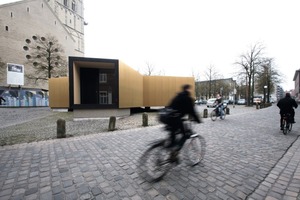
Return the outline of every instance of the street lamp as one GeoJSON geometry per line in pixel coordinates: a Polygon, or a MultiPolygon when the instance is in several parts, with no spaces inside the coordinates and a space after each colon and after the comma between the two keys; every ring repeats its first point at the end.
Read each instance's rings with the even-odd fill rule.
{"type": "Polygon", "coordinates": [[[264,89],[264,103],[266,103],[266,92],[267,86],[265,84],[264,89]]]}

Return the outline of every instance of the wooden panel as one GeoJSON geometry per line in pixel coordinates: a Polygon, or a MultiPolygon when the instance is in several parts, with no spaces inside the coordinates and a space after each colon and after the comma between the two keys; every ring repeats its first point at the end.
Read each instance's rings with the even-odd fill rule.
{"type": "MultiPolygon", "coordinates": [[[[193,89],[191,90],[194,91],[194,79],[193,77],[181,77],[159,76],[144,76],[143,79],[144,83],[143,100],[143,104],[145,107],[158,106],[164,106],[168,105],[171,100],[176,94],[177,93],[181,91],[182,87],[184,84],[188,84],[192,85],[193,89]]],[[[194,97],[195,96],[194,92],[193,92],[192,96],[194,97]]]]}
{"type": "Polygon", "coordinates": [[[143,106],[143,76],[136,71],[125,64],[119,61],[119,108],[141,107],[143,106]]]}
{"type": "Polygon", "coordinates": [[[69,108],[69,81],[68,77],[62,77],[58,78],[50,78],[49,81],[49,107],[54,108],[69,108]]]}

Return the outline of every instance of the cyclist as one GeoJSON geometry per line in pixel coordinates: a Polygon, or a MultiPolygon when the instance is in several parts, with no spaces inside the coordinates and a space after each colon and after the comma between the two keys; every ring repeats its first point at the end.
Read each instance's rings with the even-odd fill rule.
{"type": "Polygon", "coordinates": [[[171,156],[171,160],[178,162],[178,160],[177,156],[178,152],[183,145],[186,139],[185,129],[184,128],[183,121],[183,117],[188,114],[193,117],[195,121],[199,123],[201,122],[194,109],[194,101],[191,96],[191,92],[192,86],[188,84],[186,84],[182,86],[182,91],[175,96],[171,101],[171,102],[168,107],[174,110],[178,113],[177,117],[173,117],[168,124],[171,128],[170,133],[170,143],[167,147],[173,147],[177,145],[175,142],[176,135],[177,133],[182,134],[181,140],[179,141],[179,145],[180,145],[178,149],[175,149],[178,151],[172,151],[174,152],[171,156]],[[179,130],[180,132],[177,131],[179,130]]]}
{"type": "Polygon", "coordinates": [[[216,114],[219,115],[219,110],[220,112],[223,108],[222,98],[220,94],[217,94],[217,99],[216,97],[215,104],[217,109],[216,110],[216,114]]]}
{"type": "Polygon", "coordinates": [[[297,108],[298,106],[295,100],[292,98],[291,97],[290,93],[286,93],[285,97],[279,100],[277,104],[280,110],[280,117],[281,115],[280,122],[280,126],[281,130],[283,130],[283,126],[282,123],[283,119],[283,115],[287,114],[288,112],[291,116],[291,123],[295,123],[294,116],[295,116],[295,112],[293,108],[293,107],[297,108]]]}

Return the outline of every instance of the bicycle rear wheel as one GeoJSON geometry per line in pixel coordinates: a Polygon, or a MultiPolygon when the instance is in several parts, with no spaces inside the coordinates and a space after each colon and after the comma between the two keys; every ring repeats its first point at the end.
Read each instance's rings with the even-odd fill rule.
{"type": "Polygon", "coordinates": [[[200,163],[204,156],[205,152],[205,141],[203,137],[201,135],[197,134],[193,134],[187,142],[186,140],[187,148],[187,156],[189,160],[191,165],[193,166],[198,164],[199,163],[200,163]]]}
{"type": "Polygon", "coordinates": [[[139,169],[140,171],[139,173],[142,178],[149,182],[156,182],[162,179],[167,172],[171,169],[172,165],[170,161],[170,157],[171,151],[169,148],[164,147],[164,141],[159,142],[161,143],[157,143],[153,145],[147,150],[145,152],[140,159],[140,165],[139,169]]]}
{"type": "Polygon", "coordinates": [[[212,121],[215,121],[217,119],[217,115],[215,110],[213,110],[212,112],[211,110],[210,116],[212,121]]]}
{"type": "Polygon", "coordinates": [[[286,120],[284,118],[283,122],[282,126],[283,124],[283,134],[286,135],[288,131],[288,125],[286,120]]]}

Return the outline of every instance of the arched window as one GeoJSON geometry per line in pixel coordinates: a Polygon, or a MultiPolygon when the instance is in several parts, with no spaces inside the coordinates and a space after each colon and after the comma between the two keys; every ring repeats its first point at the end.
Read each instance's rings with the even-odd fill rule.
{"type": "Polygon", "coordinates": [[[76,4],[74,0],[72,2],[72,10],[75,11],[76,11],[76,4]]]}

